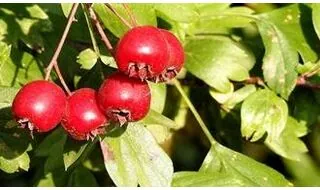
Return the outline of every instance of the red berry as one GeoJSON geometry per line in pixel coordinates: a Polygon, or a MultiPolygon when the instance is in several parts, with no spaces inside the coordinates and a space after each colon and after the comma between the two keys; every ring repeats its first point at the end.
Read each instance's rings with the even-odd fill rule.
{"type": "Polygon", "coordinates": [[[71,137],[77,140],[87,140],[90,138],[94,137],[98,134],[103,133],[103,128],[99,128],[106,125],[107,121],[106,117],[103,114],[99,109],[96,99],[96,91],[92,89],[88,88],[83,88],[77,90],[73,92],[71,96],[68,97],[65,112],[62,121],[62,125],[67,132],[68,132],[71,137]]]}
{"type": "Polygon", "coordinates": [[[108,77],[103,83],[99,90],[98,95],[98,102],[100,107],[107,116],[109,118],[114,121],[118,121],[122,125],[127,122],[132,121],[137,121],[145,117],[149,110],[151,98],[150,89],[147,82],[137,79],[131,78],[121,73],[117,72],[108,77]]]}
{"type": "Polygon", "coordinates": [[[168,31],[167,30],[159,29],[165,38],[166,39],[169,51],[169,60],[166,66],[166,70],[163,74],[159,79],[161,82],[166,81],[171,79],[175,77],[179,72],[183,66],[184,62],[184,51],[182,46],[178,39],[177,39],[175,35],[168,31]]]}
{"type": "Polygon", "coordinates": [[[118,67],[120,71],[132,77],[139,78],[143,80],[152,78],[157,77],[162,74],[166,67],[166,65],[169,59],[169,54],[167,45],[164,37],[161,33],[156,27],[150,26],[140,26],[132,29],[125,34],[118,43],[115,56],[118,67]]]}
{"type": "Polygon", "coordinates": [[[51,82],[43,80],[37,80],[29,83],[22,87],[16,96],[13,102],[12,107],[12,112],[18,123],[23,127],[28,127],[31,131],[35,130],[38,132],[45,132],[49,131],[57,126],[60,122],[65,108],[66,102],[66,96],[63,90],[57,85],[51,82]]]}

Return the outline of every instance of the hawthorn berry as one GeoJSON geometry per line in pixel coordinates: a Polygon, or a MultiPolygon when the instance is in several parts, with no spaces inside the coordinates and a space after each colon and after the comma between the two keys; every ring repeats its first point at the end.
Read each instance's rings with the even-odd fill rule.
{"type": "Polygon", "coordinates": [[[150,89],[147,82],[139,80],[140,79],[131,78],[119,72],[116,72],[108,77],[103,83],[100,88],[98,92],[98,103],[101,109],[106,115],[110,119],[114,121],[118,122],[122,125],[127,122],[133,121],[137,121],[145,117],[149,110],[150,106],[151,96],[150,89]]]}
{"type": "MultiPolygon", "coordinates": [[[[183,66],[184,62],[184,51],[182,46],[180,42],[176,37],[175,35],[168,31],[163,29],[159,29],[160,31],[163,35],[166,40],[168,46],[169,52],[169,59],[166,65],[166,69],[164,73],[158,78],[159,81],[163,82],[171,79],[175,77],[179,72],[183,66]]],[[[157,79],[157,78],[155,79],[156,81],[157,79]]]]}
{"type": "Polygon", "coordinates": [[[115,56],[118,68],[122,72],[132,77],[139,78],[143,80],[148,79],[156,78],[160,76],[166,68],[167,63],[169,60],[169,55],[167,43],[164,37],[157,27],[149,26],[140,26],[132,29],[127,32],[120,40],[117,45],[115,56]]]}
{"type": "Polygon", "coordinates": [[[30,131],[45,132],[49,131],[56,127],[61,120],[65,108],[66,102],[66,96],[63,90],[57,85],[51,82],[43,80],[38,80],[29,83],[22,87],[17,94],[14,99],[12,106],[12,113],[14,117],[17,121],[23,128],[27,127],[30,131]]]}
{"type": "Polygon", "coordinates": [[[94,137],[99,134],[104,132],[104,128],[101,128],[107,124],[107,119],[99,109],[96,98],[97,94],[95,90],[88,88],[83,88],[75,91],[68,97],[67,102],[66,108],[62,120],[62,125],[71,137],[77,140],[87,140],[94,137]]]}

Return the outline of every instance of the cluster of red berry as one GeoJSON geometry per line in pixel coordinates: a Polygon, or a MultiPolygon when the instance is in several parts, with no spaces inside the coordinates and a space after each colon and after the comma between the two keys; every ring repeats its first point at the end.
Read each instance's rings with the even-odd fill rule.
{"type": "Polygon", "coordinates": [[[95,136],[104,132],[105,127],[112,121],[118,122],[122,125],[127,122],[141,120],[149,112],[151,97],[150,90],[146,80],[157,82],[164,82],[175,77],[182,67],[184,62],[184,52],[181,44],[177,38],[168,31],[151,26],[136,27],[127,32],[119,41],[115,53],[115,57],[119,71],[109,76],[103,83],[98,91],[88,88],[82,88],[74,91],[68,98],[59,86],[51,82],[44,80],[40,80],[31,82],[22,87],[16,96],[13,102],[12,109],[13,115],[21,126],[39,132],[46,132],[51,130],[57,126],[60,122],[69,135],[77,140],[85,140],[95,136]]]}

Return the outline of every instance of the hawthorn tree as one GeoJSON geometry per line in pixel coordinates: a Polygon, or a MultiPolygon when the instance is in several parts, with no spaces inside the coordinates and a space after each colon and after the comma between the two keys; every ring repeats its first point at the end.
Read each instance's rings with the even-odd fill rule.
{"type": "Polygon", "coordinates": [[[5,186],[318,186],[320,177],[319,117],[320,111],[320,73],[320,4],[104,4],[0,4],[0,185],[5,186]],[[39,100],[49,102],[44,109],[39,100]],[[46,110],[40,114],[33,110],[46,110]]]}

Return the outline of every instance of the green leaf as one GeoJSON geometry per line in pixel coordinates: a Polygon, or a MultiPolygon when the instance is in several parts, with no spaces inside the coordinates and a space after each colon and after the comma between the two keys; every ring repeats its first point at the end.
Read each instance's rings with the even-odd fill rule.
{"type": "Polygon", "coordinates": [[[295,161],[291,160],[283,159],[285,166],[286,169],[293,178],[292,180],[295,186],[308,187],[314,186],[315,187],[319,187],[320,185],[320,169],[317,163],[310,155],[306,154],[302,154],[298,157],[300,161],[295,161]]]}
{"type": "Polygon", "coordinates": [[[158,84],[150,82],[151,83],[148,83],[151,90],[151,96],[152,96],[150,108],[160,113],[162,113],[163,110],[165,105],[166,97],[166,84],[158,84]]]}
{"type": "Polygon", "coordinates": [[[0,170],[1,170],[7,173],[12,173],[17,172],[21,169],[27,171],[28,171],[30,162],[30,159],[27,153],[27,151],[31,150],[30,142],[30,138],[29,136],[24,129],[18,129],[14,127],[15,128],[2,128],[1,132],[0,133],[0,170]]]}
{"type": "Polygon", "coordinates": [[[43,174],[43,169],[38,170],[38,172],[41,172],[42,176],[41,174],[40,179],[38,179],[34,185],[34,186],[39,187],[59,187],[66,186],[66,184],[68,177],[68,173],[63,171],[64,170],[57,170],[47,173],[43,174]]]}
{"type": "MultiPolygon", "coordinates": [[[[289,6],[287,6],[258,16],[263,20],[263,22],[270,22],[276,29],[280,31],[287,40],[288,43],[292,50],[299,52],[304,62],[309,62],[307,61],[315,62],[318,58],[317,52],[320,48],[316,46],[320,42],[316,35],[312,26],[311,9],[304,4],[294,4],[289,6]]],[[[270,35],[274,36],[273,35],[274,32],[270,32],[270,35]]],[[[277,42],[282,43],[281,38],[277,42]]],[[[281,48],[285,50],[285,45],[281,48]]]]}
{"type": "Polygon", "coordinates": [[[93,68],[92,67],[96,64],[98,57],[98,56],[92,49],[88,48],[80,52],[77,58],[77,62],[81,65],[81,68],[89,70],[93,68]]]}
{"type": "Polygon", "coordinates": [[[70,12],[72,8],[73,3],[72,5],[72,3],[62,3],[60,4],[62,9],[62,10],[65,17],[68,18],[70,12]]]}
{"type": "Polygon", "coordinates": [[[243,103],[241,109],[241,130],[242,136],[251,141],[256,141],[263,137],[263,135],[267,132],[269,140],[275,140],[279,138],[286,125],[288,114],[288,108],[286,102],[270,90],[265,89],[263,90],[259,90],[248,97],[243,103]]]}
{"type": "Polygon", "coordinates": [[[307,62],[302,65],[303,64],[299,64],[296,69],[299,74],[309,75],[308,74],[310,73],[319,72],[320,68],[320,61],[316,62],[318,63],[307,62]]]}
{"type": "Polygon", "coordinates": [[[48,135],[39,145],[37,149],[35,150],[35,154],[36,156],[47,157],[47,159],[44,165],[44,172],[47,173],[53,172],[56,168],[64,167],[63,158],[63,149],[67,139],[67,136],[65,132],[62,128],[63,127],[59,127],[48,135]]]}
{"type": "Polygon", "coordinates": [[[142,120],[140,122],[146,125],[161,125],[167,127],[168,129],[172,129],[175,130],[179,128],[175,122],[167,117],[163,115],[158,112],[151,109],[150,110],[145,118],[142,120]]]}
{"type": "Polygon", "coordinates": [[[242,81],[249,78],[249,71],[253,66],[255,62],[255,58],[253,54],[243,46],[240,44],[231,40],[230,38],[222,37],[199,37],[188,39],[185,46],[186,60],[185,66],[189,72],[201,79],[209,85],[218,91],[225,93],[230,91],[232,87],[231,81],[242,81]]]}
{"type": "Polygon", "coordinates": [[[97,181],[96,180],[94,175],[87,169],[83,167],[77,167],[71,174],[69,178],[68,185],[70,187],[97,187],[98,185],[97,181]]]}
{"type": "Polygon", "coordinates": [[[11,46],[6,44],[7,43],[4,43],[0,41],[0,69],[1,71],[1,67],[7,62],[10,57],[11,50],[11,46]]]}
{"type": "Polygon", "coordinates": [[[44,166],[44,172],[47,173],[51,172],[57,169],[64,167],[63,154],[63,148],[65,144],[67,137],[66,133],[65,135],[64,133],[54,144],[51,148],[48,156],[44,166]]]}
{"type": "Polygon", "coordinates": [[[113,57],[111,56],[102,55],[101,54],[100,59],[104,64],[113,68],[117,68],[117,65],[113,57]]]}
{"type": "Polygon", "coordinates": [[[17,157],[12,159],[7,159],[1,156],[0,157],[0,169],[7,173],[14,173],[19,171],[19,169],[21,169],[25,171],[28,171],[30,163],[30,159],[28,154],[25,151],[24,153],[17,157]]]}
{"type": "MultiPolygon", "coordinates": [[[[211,34],[217,33],[218,34],[230,34],[230,28],[247,26],[253,20],[242,15],[251,15],[254,11],[246,7],[228,7],[231,5],[226,3],[205,4],[205,3],[200,4],[196,4],[156,4],[155,7],[157,11],[157,15],[172,25],[172,30],[179,33],[182,32],[186,33],[190,35],[210,33],[211,34]]],[[[182,35],[181,38],[182,40],[184,35],[182,35]]]]}
{"type": "Polygon", "coordinates": [[[168,127],[162,125],[154,124],[148,124],[150,125],[146,125],[146,127],[151,133],[156,140],[158,144],[162,144],[166,142],[166,140],[167,140],[171,138],[173,133],[172,132],[168,127]]]}
{"type": "Polygon", "coordinates": [[[28,53],[19,51],[16,49],[12,49],[10,54],[14,55],[9,58],[4,62],[0,63],[0,85],[5,86],[20,86],[30,81],[35,80],[43,79],[43,68],[39,62],[32,55],[28,53]]]}
{"type": "Polygon", "coordinates": [[[279,30],[277,26],[271,23],[267,22],[258,22],[257,25],[261,34],[265,48],[265,54],[263,60],[263,66],[262,66],[264,78],[270,88],[280,95],[284,98],[287,99],[294,88],[296,83],[297,78],[297,74],[295,68],[298,63],[298,55],[294,48],[291,45],[285,35],[279,30]]]}
{"type": "Polygon", "coordinates": [[[307,152],[308,150],[306,146],[303,141],[298,138],[301,137],[307,134],[307,127],[297,122],[294,118],[290,117],[289,117],[285,128],[278,139],[270,139],[268,135],[265,141],[265,144],[276,153],[288,159],[299,161],[300,161],[300,155],[307,152]]]}
{"type": "Polygon", "coordinates": [[[232,87],[232,91],[228,93],[221,93],[211,88],[209,92],[211,96],[221,104],[222,104],[222,106],[228,109],[232,109],[239,103],[246,99],[248,96],[256,91],[256,89],[255,85],[245,85],[245,86],[233,92],[233,88],[232,87]]]}
{"type": "Polygon", "coordinates": [[[79,142],[69,138],[68,139],[65,144],[63,152],[63,157],[65,169],[66,170],[79,159],[86,149],[90,143],[92,143],[91,141],[87,142],[79,142]]]}
{"type": "Polygon", "coordinates": [[[177,22],[182,22],[189,23],[197,20],[199,15],[198,14],[196,10],[196,5],[194,4],[155,4],[155,8],[158,13],[159,14],[164,16],[164,17],[177,22]]]}
{"type": "Polygon", "coordinates": [[[40,156],[44,157],[49,156],[49,155],[52,151],[53,146],[55,146],[56,142],[65,134],[64,130],[60,127],[58,127],[58,128],[54,130],[49,134],[45,137],[45,138],[38,146],[36,150],[35,148],[35,154],[36,156],[40,156]]]}
{"type": "MultiPolygon", "coordinates": [[[[112,32],[115,36],[120,37],[129,29],[126,25],[121,22],[121,21],[106,5],[102,4],[94,4],[93,7],[99,17],[106,28],[112,32]]],[[[136,19],[138,23],[138,25],[151,25],[156,26],[156,21],[157,23],[155,12],[153,5],[149,4],[127,4],[130,9],[130,10],[136,19]]],[[[120,4],[111,4],[113,7],[125,20],[130,21],[130,18],[127,12],[124,7],[120,4]]]]}
{"type": "Polygon", "coordinates": [[[242,181],[233,178],[233,176],[228,174],[229,173],[215,173],[195,172],[178,172],[174,174],[174,176],[172,184],[173,187],[228,187],[235,186],[233,187],[245,186],[242,182],[242,181]]]}
{"type": "Polygon", "coordinates": [[[292,101],[294,102],[293,113],[294,118],[300,123],[309,127],[316,123],[317,123],[319,114],[320,114],[320,109],[319,105],[316,100],[313,93],[303,90],[299,91],[296,92],[294,97],[292,101]]]}
{"type": "Polygon", "coordinates": [[[125,131],[120,131],[120,129],[111,136],[107,136],[101,143],[101,147],[104,158],[106,168],[113,182],[118,186],[137,186],[138,183],[141,186],[169,186],[171,183],[173,172],[173,167],[172,162],[167,154],[159,147],[154,138],[150,133],[143,125],[135,123],[130,123],[125,131]]]}
{"type": "Polygon", "coordinates": [[[227,173],[234,178],[228,179],[238,180],[237,182],[245,186],[291,186],[290,182],[285,179],[284,176],[279,173],[275,170],[246,156],[225,147],[219,144],[211,148],[204,161],[199,171],[204,172],[214,172],[227,173]]]}
{"type": "Polygon", "coordinates": [[[319,39],[320,39],[320,4],[318,3],[314,3],[312,6],[312,11],[313,25],[315,30],[317,34],[319,39]]]}
{"type": "Polygon", "coordinates": [[[152,134],[158,143],[161,144],[163,143],[172,136],[172,131],[174,130],[178,130],[180,127],[172,120],[163,115],[158,112],[151,109],[150,110],[146,117],[142,120],[139,122],[141,123],[145,125],[146,125],[146,127],[152,134]]]}
{"type": "Polygon", "coordinates": [[[284,176],[279,173],[275,170],[244,155],[227,148],[219,144],[215,144],[217,145],[212,146],[207,155],[199,171],[197,172],[178,172],[174,174],[174,178],[172,184],[174,186],[260,186],[264,187],[281,186],[292,186],[292,184],[284,178],[284,176]]]}
{"type": "Polygon", "coordinates": [[[213,10],[209,13],[205,4],[203,7],[201,7],[199,11],[200,17],[198,21],[193,23],[193,28],[192,32],[193,34],[214,33],[218,33],[227,29],[234,28],[238,28],[247,26],[252,22],[252,18],[247,17],[241,15],[246,15],[250,16],[254,11],[252,9],[245,7],[230,7],[232,8],[227,7],[224,9],[217,10],[213,10]],[[203,12],[204,11],[202,9],[207,10],[203,12]]]}
{"type": "Polygon", "coordinates": [[[44,45],[44,40],[42,32],[47,32],[52,30],[52,24],[49,19],[48,15],[36,4],[23,4],[17,7],[12,4],[7,4],[0,7],[0,24],[2,25],[0,31],[0,35],[8,42],[16,45],[18,42],[18,40],[22,40],[28,47],[42,53],[44,45]]]}
{"type": "Polygon", "coordinates": [[[196,4],[195,4],[197,11],[202,16],[207,16],[214,15],[218,12],[224,11],[230,7],[231,3],[214,3],[210,4],[206,3],[198,3],[196,4]]]}
{"type": "Polygon", "coordinates": [[[12,103],[14,98],[18,92],[19,90],[18,88],[8,87],[1,87],[0,85],[0,109],[7,108],[5,107],[10,107],[12,103]]]}

